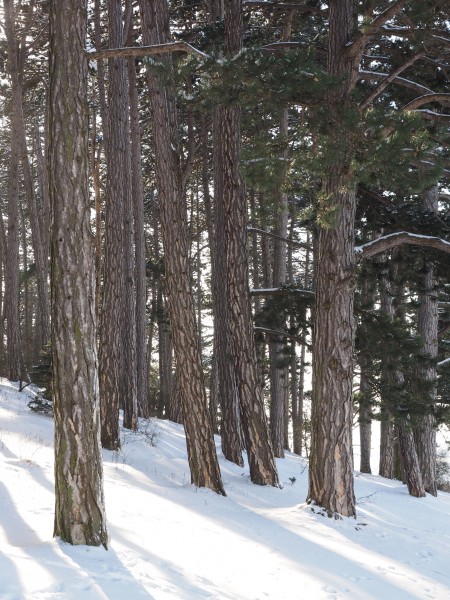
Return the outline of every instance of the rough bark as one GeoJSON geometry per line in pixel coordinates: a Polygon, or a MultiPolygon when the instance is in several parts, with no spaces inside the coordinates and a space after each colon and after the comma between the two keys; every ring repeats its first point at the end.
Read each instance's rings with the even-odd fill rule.
{"type": "MultiPolygon", "coordinates": [[[[420,369],[419,376],[431,387],[424,392],[423,404],[428,411],[414,428],[414,436],[418,458],[422,475],[425,491],[435,496],[437,495],[436,476],[436,420],[433,414],[433,409],[437,393],[437,375],[436,368],[431,364],[420,369]]],[[[418,333],[421,339],[421,353],[425,359],[430,360],[436,359],[438,352],[438,299],[433,264],[425,256],[421,276],[419,280],[420,286],[419,298],[418,333]]],[[[439,189],[435,185],[424,193],[422,205],[424,209],[434,213],[438,212],[439,189]]]]}
{"type": "MultiPolygon", "coordinates": [[[[116,172],[110,176],[112,194],[117,192],[118,196],[114,203],[122,205],[123,224],[122,239],[123,264],[121,310],[122,315],[120,320],[121,332],[120,390],[121,398],[120,404],[123,408],[123,426],[134,431],[137,427],[137,403],[136,336],[135,258],[134,253],[134,207],[132,181],[128,83],[127,65],[125,60],[119,59],[109,63],[110,88],[109,118],[110,143],[109,147],[110,159],[108,167],[116,172]]],[[[124,38],[122,2],[118,0],[109,0],[108,7],[110,44],[114,47],[122,47],[124,38]]]]}
{"type": "MultiPolygon", "coordinates": [[[[182,193],[180,160],[175,97],[170,89],[162,85],[154,71],[149,66],[147,73],[152,120],[158,194],[161,216],[162,233],[165,255],[165,272],[168,306],[172,329],[178,388],[182,405],[191,478],[195,485],[209,488],[219,493],[224,493],[214,442],[203,375],[194,303],[190,284],[189,251],[186,232],[186,203],[182,193]]],[[[140,5],[142,20],[143,41],[146,45],[168,43],[170,39],[168,8],[166,0],[156,0],[152,4],[141,0],[140,5]]],[[[170,60],[169,56],[162,59],[170,60]]]]}
{"type": "Polygon", "coordinates": [[[148,391],[148,375],[145,349],[146,343],[146,304],[147,298],[145,260],[144,207],[144,197],[142,175],[140,130],[139,119],[138,84],[137,86],[136,66],[133,59],[128,59],[129,98],[130,108],[131,154],[131,177],[133,197],[134,215],[135,278],[136,282],[135,288],[136,304],[136,369],[137,373],[136,390],[140,414],[146,417],[146,411],[148,391]]]}
{"type": "Polygon", "coordinates": [[[103,545],[107,548],[108,538],[105,515],[101,458],[96,343],[94,251],[90,223],[87,99],[87,65],[84,54],[87,20],[85,5],[75,0],[52,0],[50,8],[50,88],[51,124],[50,149],[50,186],[53,215],[51,243],[52,251],[52,349],[55,428],[55,483],[56,497],[54,534],[72,544],[103,545]]]}
{"type": "MultiPolygon", "coordinates": [[[[241,110],[238,104],[221,108],[221,136],[223,159],[222,171],[226,224],[227,266],[226,264],[227,293],[230,322],[231,345],[235,367],[235,373],[240,403],[244,436],[249,463],[251,480],[256,484],[278,486],[278,479],[273,452],[268,433],[263,394],[258,371],[249,292],[248,271],[247,224],[247,207],[239,170],[239,161],[241,140],[240,124],[241,110]]],[[[232,57],[242,49],[242,8],[240,0],[225,0],[225,56],[232,57]]]]}
{"type": "MultiPolygon", "coordinates": [[[[372,391],[370,383],[370,347],[364,346],[361,349],[359,361],[360,367],[360,385],[359,416],[360,454],[360,471],[363,473],[371,473],[370,459],[371,455],[372,423],[372,391]]],[[[366,276],[362,284],[361,295],[361,305],[364,310],[373,310],[375,298],[375,291],[372,279],[366,276]]],[[[363,324],[361,334],[362,341],[366,338],[363,324]]]]}
{"type": "MultiPolygon", "coordinates": [[[[127,406],[135,407],[136,395],[134,363],[129,374],[130,361],[124,361],[134,346],[128,335],[123,335],[124,318],[132,318],[132,328],[128,333],[131,337],[135,331],[133,304],[130,314],[130,287],[132,288],[134,279],[126,269],[124,248],[130,245],[125,243],[125,226],[131,222],[129,179],[130,166],[128,141],[128,119],[126,65],[122,59],[110,59],[109,66],[108,109],[108,137],[106,145],[107,179],[107,196],[105,210],[104,267],[102,313],[99,348],[99,370],[102,430],[102,443],[105,448],[116,449],[120,446],[119,420],[119,406],[124,406],[124,425],[127,406]],[[131,376],[131,383],[123,379],[124,375],[131,376]],[[124,344],[127,340],[131,341],[131,345],[125,349],[124,344]]],[[[123,39],[121,2],[117,0],[108,0],[108,11],[110,44],[117,46],[123,39]]],[[[135,428],[135,423],[127,421],[127,427],[135,428]]]]}
{"type": "Polygon", "coordinates": [[[365,356],[360,362],[361,373],[360,378],[360,392],[359,415],[360,450],[360,471],[363,473],[371,473],[370,457],[371,457],[372,424],[371,393],[371,388],[368,379],[368,362],[365,356]]]}
{"type": "MultiPolygon", "coordinates": [[[[321,208],[337,210],[333,225],[320,225],[316,261],[315,287],[316,297],[314,320],[312,422],[308,501],[324,508],[330,516],[336,514],[347,516],[355,516],[355,501],[353,481],[352,422],[352,395],[353,361],[355,326],[353,312],[355,279],[354,238],[354,226],[356,201],[355,184],[352,178],[349,158],[344,156],[337,160],[322,184],[325,205],[321,208]]],[[[339,122],[339,111],[350,104],[349,96],[357,79],[359,56],[351,58],[345,49],[354,31],[356,23],[355,4],[352,0],[335,0],[329,9],[328,74],[342,78],[342,84],[329,91],[326,100],[330,118],[336,120],[329,135],[340,135],[339,122]]]]}
{"type": "MultiPolygon", "coordinates": [[[[284,447],[288,448],[286,437],[286,429],[288,413],[286,406],[288,402],[288,367],[283,360],[283,344],[279,339],[271,338],[268,343],[269,355],[270,401],[270,431],[272,444],[275,456],[284,459],[284,447]]],[[[287,237],[288,219],[288,203],[287,194],[280,189],[275,197],[275,238],[273,252],[273,271],[272,282],[274,287],[283,286],[286,280],[286,242],[282,239],[287,237]]],[[[286,142],[288,131],[288,109],[284,108],[281,112],[279,136],[282,144],[286,142]]],[[[287,16],[282,37],[283,42],[289,40],[292,21],[292,11],[287,16]]],[[[280,323],[281,328],[285,328],[285,324],[280,323]]]]}
{"type": "MultiPolygon", "coordinates": [[[[20,120],[17,93],[13,88],[13,95],[10,107],[10,129],[11,135],[9,168],[7,189],[8,209],[7,240],[7,251],[5,265],[5,311],[7,344],[8,376],[11,381],[19,381],[22,377],[24,371],[22,361],[19,302],[19,248],[20,244],[19,199],[19,180],[20,146],[19,138],[20,120]]],[[[18,70],[14,28],[14,9],[12,0],[4,0],[5,31],[8,45],[8,71],[12,81],[18,80],[18,70]]]]}
{"type": "Polygon", "coordinates": [[[160,380],[157,416],[162,418],[169,413],[169,409],[173,393],[173,350],[171,330],[170,325],[162,297],[161,283],[159,283],[158,297],[158,328],[159,348],[158,352],[159,358],[159,380],[160,380]]]}
{"type": "Polygon", "coordinates": [[[422,480],[421,471],[417,455],[413,432],[409,424],[407,419],[402,419],[398,424],[397,428],[399,440],[399,445],[402,468],[408,489],[409,495],[416,497],[423,497],[426,495],[422,480]]]}
{"type": "MultiPolygon", "coordinates": [[[[380,436],[380,455],[379,472],[380,476],[392,479],[396,478],[396,441],[395,430],[392,416],[383,390],[381,396],[381,413],[380,436]]],[[[395,311],[393,301],[394,295],[389,274],[389,264],[387,254],[380,257],[383,266],[380,275],[380,308],[382,312],[393,317],[395,311]]],[[[382,390],[389,386],[389,373],[386,365],[382,365],[381,381],[382,385],[382,390]]]]}

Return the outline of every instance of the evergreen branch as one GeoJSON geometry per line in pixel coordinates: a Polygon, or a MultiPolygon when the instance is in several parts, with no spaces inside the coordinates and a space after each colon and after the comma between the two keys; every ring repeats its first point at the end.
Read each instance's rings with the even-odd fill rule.
{"type": "Polygon", "coordinates": [[[311,251],[312,250],[311,246],[305,243],[295,241],[281,236],[272,232],[257,228],[249,226],[246,231],[258,233],[272,238],[280,240],[292,246],[294,246],[311,251]]]}
{"type": "Polygon", "coordinates": [[[426,94],[419,97],[411,101],[404,106],[403,106],[402,110],[413,110],[425,104],[432,102],[438,102],[442,104],[450,104],[450,93],[436,93],[432,94],[426,94]]]}
{"type": "Polygon", "coordinates": [[[437,249],[446,253],[450,253],[450,242],[437,237],[420,235],[407,232],[399,232],[380,237],[365,244],[355,247],[355,253],[357,258],[357,262],[361,262],[362,260],[387,251],[404,244],[408,244],[437,249]]]}
{"type": "Polygon", "coordinates": [[[250,296],[265,296],[284,295],[293,294],[298,295],[306,299],[311,299],[309,300],[314,301],[315,295],[314,291],[301,289],[283,288],[262,288],[258,289],[254,289],[250,290],[250,296]]]}
{"type": "Polygon", "coordinates": [[[193,54],[203,59],[211,59],[209,55],[199,50],[188,43],[179,41],[180,42],[173,42],[148,46],[137,46],[90,51],[86,51],[86,57],[90,60],[97,60],[115,58],[142,57],[158,54],[165,54],[175,52],[184,52],[193,54]]]}
{"type": "Polygon", "coordinates": [[[414,55],[393,71],[382,80],[363,101],[360,105],[360,109],[364,110],[369,107],[372,103],[389,85],[392,82],[405,70],[426,54],[423,51],[414,55]]]}
{"type": "Polygon", "coordinates": [[[385,24],[389,20],[399,12],[407,2],[407,0],[395,0],[386,10],[381,13],[369,24],[361,31],[359,33],[354,40],[347,42],[346,50],[350,57],[355,57],[361,53],[368,40],[380,30],[385,24]]]}

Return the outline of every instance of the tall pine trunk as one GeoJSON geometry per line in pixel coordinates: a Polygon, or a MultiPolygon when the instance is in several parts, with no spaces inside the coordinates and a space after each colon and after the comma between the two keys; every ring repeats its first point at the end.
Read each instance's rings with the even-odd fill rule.
{"type": "MultiPolygon", "coordinates": [[[[186,228],[186,202],[183,196],[175,97],[171,89],[163,85],[150,66],[147,73],[152,121],[157,183],[165,258],[165,274],[168,305],[171,324],[176,365],[177,387],[181,401],[192,482],[197,486],[209,488],[219,493],[224,493],[215,447],[207,400],[196,321],[196,317],[190,279],[189,252],[186,228]]],[[[140,5],[142,19],[143,41],[146,45],[166,43],[170,42],[168,6],[165,0],[156,0],[151,4],[141,0],[140,5]]]]}
{"type": "Polygon", "coordinates": [[[90,223],[87,81],[87,65],[85,50],[87,20],[86,5],[75,0],[52,0],[50,7],[50,106],[51,110],[50,163],[50,186],[53,218],[51,239],[52,317],[52,352],[55,429],[55,535],[72,544],[108,545],[104,504],[102,463],[101,454],[96,342],[94,251],[90,223]]]}
{"type": "MultiPolygon", "coordinates": [[[[240,403],[244,436],[249,463],[251,480],[256,484],[278,486],[278,478],[272,446],[269,438],[262,389],[258,371],[249,292],[248,269],[247,224],[248,220],[247,209],[239,168],[241,140],[240,122],[242,109],[237,105],[221,108],[221,126],[223,193],[226,215],[226,233],[227,261],[226,270],[228,307],[230,319],[231,346],[234,360],[236,380],[240,403]]],[[[242,50],[242,38],[243,18],[241,0],[225,0],[225,56],[231,58],[242,50]]]]}
{"type": "MultiPolygon", "coordinates": [[[[433,412],[437,394],[437,376],[436,369],[432,364],[420,368],[419,374],[426,385],[422,402],[426,410],[426,414],[421,419],[414,429],[414,437],[425,490],[433,496],[437,496],[436,475],[436,421],[433,412]]],[[[426,360],[433,361],[438,355],[438,300],[433,263],[425,257],[420,279],[418,327],[418,333],[421,339],[421,353],[426,360]]],[[[427,211],[437,214],[439,193],[438,185],[425,191],[423,198],[423,208],[427,211]]]]}

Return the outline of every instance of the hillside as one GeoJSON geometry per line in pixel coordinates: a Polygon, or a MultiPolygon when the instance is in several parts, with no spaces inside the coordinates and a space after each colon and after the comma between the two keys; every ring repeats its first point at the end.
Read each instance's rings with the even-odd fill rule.
{"type": "Polygon", "coordinates": [[[356,473],[358,519],[331,520],[314,512],[304,503],[307,489],[307,461],[292,454],[277,462],[283,489],[261,488],[250,483],[248,472],[219,457],[227,498],[191,486],[182,427],[165,421],[144,422],[140,433],[124,432],[121,452],[104,451],[106,505],[111,543],[108,553],[102,548],[72,547],[52,538],[53,522],[53,424],[50,418],[32,413],[27,405],[31,392],[18,393],[15,385],[4,380],[0,381],[0,600],[126,599],[185,600],[233,600],[450,599],[450,494],[418,499],[409,497],[405,486],[397,482],[356,473]],[[156,447],[149,443],[156,436],[156,447]]]}

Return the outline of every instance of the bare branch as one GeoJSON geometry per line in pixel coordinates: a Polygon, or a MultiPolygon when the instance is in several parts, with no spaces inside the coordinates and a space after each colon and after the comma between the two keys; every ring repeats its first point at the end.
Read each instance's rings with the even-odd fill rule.
{"type": "Polygon", "coordinates": [[[419,235],[407,232],[398,232],[378,238],[360,246],[355,247],[355,251],[357,262],[361,262],[362,260],[384,252],[404,244],[414,245],[436,249],[450,254],[450,242],[440,238],[436,237],[419,235]]]}
{"type": "Polygon", "coordinates": [[[173,42],[169,43],[149,46],[138,46],[119,48],[107,49],[95,51],[86,51],[86,57],[90,60],[97,60],[113,58],[143,57],[160,54],[165,54],[175,52],[183,52],[193,54],[202,58],[203,59],[209,59],[210,56],[202,52],[189,44],[185,42],[173,42]]]}
{"type": "Polygon", "coordinates": [[[274,233],[268,231],[253,227],[248,226],[247,229],[249,232],[253,232],[270,237],[276,239],[280,240],[290,245],[308,250],[312,250],[311,246],[305,243],[299,242],[285,238],[274,233]]]}

